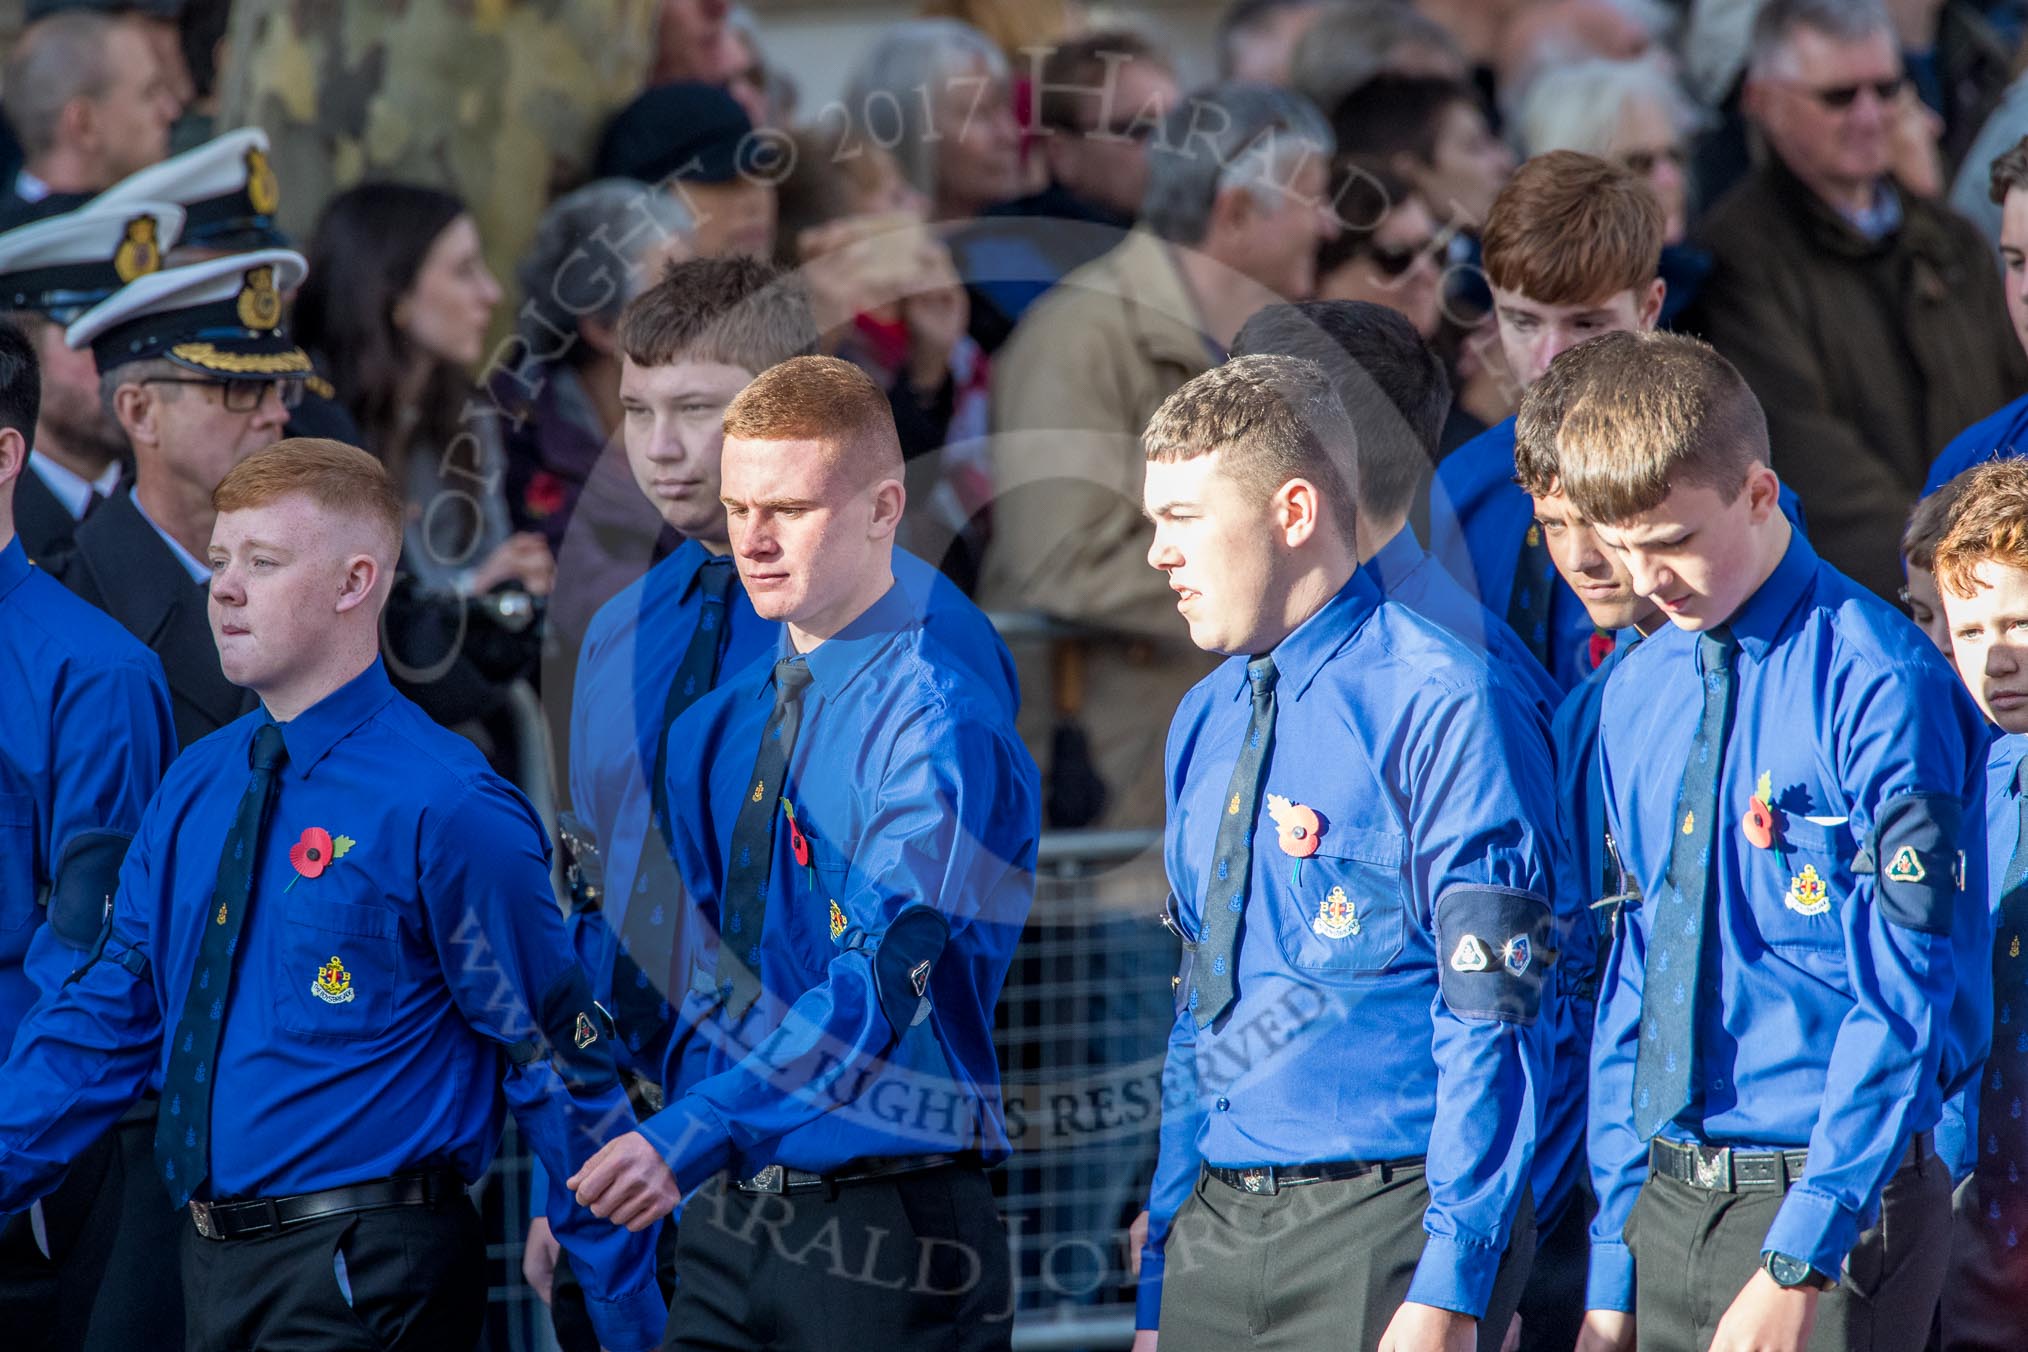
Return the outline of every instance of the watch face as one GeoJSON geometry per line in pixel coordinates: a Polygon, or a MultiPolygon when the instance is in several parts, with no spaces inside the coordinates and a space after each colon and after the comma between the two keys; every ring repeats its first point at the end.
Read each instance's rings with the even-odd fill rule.
{"type": "Polygon", "coordinates": [[[1778,1285],[1787,1288],[1799,1286],[1808,1280],[1811,1274],[1811,1268],[1806,1262],[1780,1253],[1773,1253],[1768,1256],[1766,1265],[1768,1272],[1778,1285]]]}

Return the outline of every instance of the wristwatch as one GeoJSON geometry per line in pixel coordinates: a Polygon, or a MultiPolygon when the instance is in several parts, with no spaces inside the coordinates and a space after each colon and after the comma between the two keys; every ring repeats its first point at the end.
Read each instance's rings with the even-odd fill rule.
{"type": "Polygon", "coordinates": [[[1763,1255],[1762,1265],[1777,1285],[1785,1289],[1799,1289],[1821,1291],[1832,1285],[1831,1281],[1804,1261],[1779,1252],[1769,1251],[1763,1255]]]}

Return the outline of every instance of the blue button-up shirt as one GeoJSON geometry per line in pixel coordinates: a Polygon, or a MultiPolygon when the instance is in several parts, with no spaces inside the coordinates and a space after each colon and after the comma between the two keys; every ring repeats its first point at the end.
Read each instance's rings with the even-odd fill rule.
{"type": "MultiPolygon", "coordinates": [[[[618,1081],[572,1090],[545,1057],[508,1070],[504,1050],[536,1036],[539,1012],[575,976],[549,881],[547,836],[528,801],[489,770],[479,752],[395,693],[379,662],[281,727],[287,751],[260,846],[214,1073],[210,1176],[213,1197],[270,1197],[315,1191],[441,1164],[474,1181],[484,1173],[502,1136],[503,1099],[552,1173],[568,1175],[633,1121],[618,1081]],[[292,850],[313,827],[331,837],[331,859],[313,876],[299,871],[292,850]]],[[[103,957],[30,1015],[0,1076],[0,1209],[18,1206],[55,1183],[67,1161],[114,1122],[143,1087],[160,1081],[212,907],[219,858],[247,786],[258,711],[189,746],[171,767],[125,860],[103,957]]],[[[550,1220],[584,1284],[603,1344],[628,1349],[657,1346],[667,1313],[654,1277],[653,1237],[625,1232],[566,1202],[551,1207],[550,1220]]]]}
{"type": "Polygon", "coordinates": [[[0,547],[0,1053],[8,1046],[20,1021],[37,999],[62,983],[90,948],[84,918],[96,929],[101,910],[62,927],[46,924],[45,900],[74,844],[88,832],[133,833],[176,747],[165,680],[157,657],[99,610],[79,600],[29,562],[17,537],[0,547]]]}
{"type": "MultiPolygon", "coordinates": [[[[1157,1328],[1168,1228],[1204,1164],[1229,1167],[1428,1157],[1428,1237],[1408,1299],[1482,1315],[1527,1181],[1541,1090],[1543,1049],[1528,1027],[1454,1013],[1439,992],[1438,911],[1458,889],[1508,889],[1544,901],[1552,894],[1552,776],[1546,743],[1484,663],[1448,632],[1383,598],[1363,569],[1277,647],[1274,740],[1255,829],[1232,1008],[1205,1030],[1181,1000],[1165,1063],[1160,1155],[1150,1199],[1136,1322],[1157,1328]],[[1315,853],[1299,861],[1280,847],[1267,795],[1314,809],[1323,824],[1315,853]],[[1350,900],[1357,927],[1328,938],[1320,907],[1350,900]]],[[[1168,736],[1165,858],[1177,920],[1187,935],[1198,934],[1228,787],[1252,718],[1244,658],[1233,657],[1185,695],[1168,736]]]]}
{"type": "Polygon", "coordinates": [[[1574,1199],[1586,1166],[1585,1144],[1592,1031],[1596,1005],[1597,955],[1604,918],[1594,904],[1618,889],[1606,861],[1603,795],[1597,756],[1598,717],[1606,683],[1639,635],[1631,626],[1616,633],[1614,649],[1598,667],[1564,698],[1552,721],[1551,734],[1561,828],[1558,853],[1559,889],[1575,903],[1558,911],[1566,921],[1556,973],[1561,999],[1556,1009],[1555,1057],[1551,1090],[1546,1099],[1533,1173],[1538,1234],[1550,1231],[1574,1199]]]}
{"type": "MultiPolygon", "coordinates": [[[[2028,753],[2028,734],[2009,734],[1995,738],[1988,751],[1986,832],[1989,911],[1997,922],[2005,877],[2019,840],[2021,799],[2018,780],[2019,764],[2028,753]]],[[[1976,1167],[1981,1083],[1975,1077],[1949,1099],[1937,1132],[1937,1150],[1950,1164],[1954,1179],[1961,1181],[1976,1167]]],[[[2023,1018],[2028,1018],[2028,989],[1994,989],[1993,1004],[2000,1012],[1991,1034],[2013,1040],[2028,1037],[2023,1018]]]]}
{"type": "Polygon", "coordinates": [[[1986,461],[2028,454],[2028,395],[2024,395],[1970,426],[1951,440],[1933,463],[1923,489],[1923,496],[1929,496],[1959,474],[1986,461]]]}
{"type": "MultiPolygon", "coordinates": [[[[573,914],[568,922],[573,944],[599,998],[609,1001],[617,938],[642,879],[639,867],[645,842],[660,848],[650,821],[652,771],[667,693],[699,623],[704,605],[697,577],[710,555],[700,543],[688,540],[601,608],[589,626],[574,691],[570,759],[571,801],[601,849],[605,900],[598,915],[573,914]]],[[[1011,657],[986,616],[943,574],[916,556],[896,548],[893,565],[896,583],[908,604],[963,668],[974,675],[979,692],[1013,715],[1019,701],[1011,657]]],[[[783,625],[759,618],[736,578],[727,595],[725,637],[719,669],[721,681],[773,650],[782,641],[783,625]]],[[[669,924],[681,924],[681,908],[674,898],[649,898],[669,924]]],[[[695,764],[695,747],[672,746],[670,764],[695,764]]],[[[659,1065],[639,1067],[652,1078],[659,1065]]]]}
{"type": "MultiPolygon", "coordinates": [[[[1667,1137],[1754,1150],[1808,1148],[1807,1173],[1788,1193],[1763,1245],[1835,1276],[1860,1232],[1876,1218],[1881,1190],[1916,1134],[1936,1127],[1945,1090],[1960,1084],[1984,1054],[1980,1023],[1990,1024],[1990,919],[1985,902],[1984,794],[1986,738],[1979,713],[1953,671],[1905,618],[1823,562],[1797,533],[1773,573],[1728,623],[1737,639],[1735,714],[1721,764],[1706,961],[1715,989],[1700,1004],[1693,1101],[1662,1131],[1667,1137]],[[1855,872],[1861,847],[1878,856],[1876,827],[1889,806],[1914,793],[1964,811],[1962,889],[1952,894],[1945,935],[1890,921],[1881,879],[1889,861],[1855,872]],[[1765,774],[1777,816],[1774,848],[1755,848],[1741,824],[1765,774]]],[[[1592,1227],[1591,1307],[1631,1309],[1634,1267],[1621,1233],[1646,1174],[1647,1146],[1633,1128],[1633,1082],[1644,981],[1648,935],[1664,890],[1685,767],[1704,701],[1694,633],[1669,626],[1627,654],[1605,691],[1598,738],[1609,829],[1646,903],[1625,908],[1600,998],[1593,1059],[1590,1153],[1600,1209],[1592,1227]]]]}
{"type": "Polygon", "coordinates": [[[1507,678],[1540,713],[1546,724],[1562,698],[1562,692],[1503,617],[1496,616],[1421,547],[1411,527],[1403,526],[1366,564],[1388,600],[1401,604],[1464,641],[1474,652],[1488,657],[1497,674],[1507,678]]]}
{"type": "MultiPolygon", "coordinates": [[[[667,777],[675,859],[694,906],[696,995],[683,1017],[695,1023],[694,1060],[664,1069],[670,1106],[643,1125],[686,1193],[728,1165],[745,1175],[771,1163],[823,1173],[867,1157],[973,1152],[992,1162],[1008,1152],[992,1036],[994,1007],[1030,906],[1040,818],[1040,778],[1004,704],[977,679],[977,654],[958,654],[920,620],[899,583],[856,621],[806,654],[812,678],[781,790],[810,852],[808,865],[797,862],[785,812],[775,826],[760,960],[761,998],[731,1026],[708,988],[716,962],[716,927],[740,805],[759,789],[749,778],[775,698],[772,659],[731,676],[672,725],[667,777]]],[[[785,633],[775,658],[794,654],[785,633]]]]}

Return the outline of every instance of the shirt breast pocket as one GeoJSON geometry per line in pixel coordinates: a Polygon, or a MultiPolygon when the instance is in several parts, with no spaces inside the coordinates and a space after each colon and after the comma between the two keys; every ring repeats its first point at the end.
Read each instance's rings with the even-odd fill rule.
{"type": "Polygon", "coordinates": [[[1763,866],[1756,870],[1756,913],[1768,946],[1780,950],[1826,954],[1842,953],[1844,943],[1841,911],[1851,905],[1853,838],[1846,823],[1831,824],[1789,814],[1782,824],[1777,850],[1754,850],[1763,866]]]}
{"type": "Polygon", "coordinates": [[[378,1036],[388,1027],[400,972],[398,919],[391,911],[354,904],[303,899],[295,901],[288,911],[288,930],[284,945],[287,967],[284,998],[277,1004],[280,1027],[304,1037],[355,1040],[378,1036]]]}
{"type": "Polygon", "coordinates": [[[1388,969],[1404,948],[1406,900],[1402,871],[1406,853],[1405,839],[1399,833],[1336,827],[1321,835],[1316,852],[1300,861],[1276,850],[1272,867],[1282,872],[1273,890],[1283,903],[1276,910],[1277,937],[1283,959],[1298,972],[1334,976],[1378,973],[1388,969]]]}
{"type": "Polygon", "coordinates": [[[0,793],[0,934],[21,929],[41,910],[37,904],[34,868],[34,803],[27,794],[0,793]]]}

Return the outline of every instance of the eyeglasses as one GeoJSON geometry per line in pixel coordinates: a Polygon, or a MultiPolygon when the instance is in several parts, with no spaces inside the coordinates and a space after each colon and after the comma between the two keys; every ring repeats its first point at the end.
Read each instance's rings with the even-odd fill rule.
{"type": "Polygon", "coordinates": [[[1896,76],[1885,80],[1821,87],[1806,87],[1808,93],[1827,110],[1840,111],[1850,108],[1863,90],[1871,90],[1880,102],[1889,103],[1898,96],[1906,82],[1904,77],[1896,76]]]}
{"type": "Polygon", "coordinates": [[[306,382],[298,377],[269,380],[212,380],[171,377],[149,377],[140,384],[169,384],[220,388],[222,403],[226,411],[239,414],[252,413],[262,405],[270,388],[275,390],[283,410],[294,410],[301,404],[306,382]]]}
{"type": "Polygon", "coordinates": [[[1411,269],[1420,258],[1433,254],[1437,247],[1436,237],[1430,236],[1414,243],[1392,247],[1375,244],[1368,245],[1364,252],[1382,274],[1389,278],[1398,278],[1411,269]]]}
{"type": "Polygon", "coordinates": [[[1623,166],[1637,176],[1644,177],[1650,175],[1659,164],[1667,163],[1679,169],[1683,168],[1688,160],[1686,150],[1679,144],[1658,147],[1633,149],[1625,152],[1619,157],[1623,166]]]}

